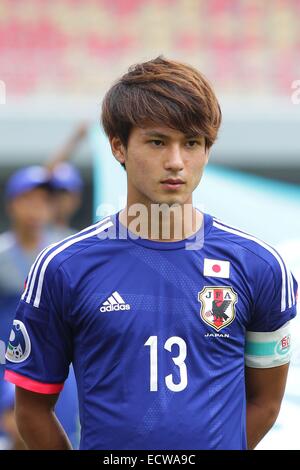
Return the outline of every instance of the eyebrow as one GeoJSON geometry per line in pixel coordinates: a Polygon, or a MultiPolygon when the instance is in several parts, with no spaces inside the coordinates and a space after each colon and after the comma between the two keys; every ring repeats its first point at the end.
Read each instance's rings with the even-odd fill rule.
{"type": "MultiPolygon", "coordinates": [[[[152,130],[154,131],[144,131],[143,134],[144,136],[149,137],[169,138],[170,138],[170,136],[159,131],[152,130]]],[[[191,134],[189,135],[185,135],[183,136],[187,139],[197,138],[201,138],[205,136],[198,134],[191,134]]]]}
{"type": "Polygon", "coordinates": [[[144,131],[143,134],[144,136],[149,137],[155,137],[168,138],[169,136],[158,131],[154,131],[156,130],[152,131],[144,131]]]}

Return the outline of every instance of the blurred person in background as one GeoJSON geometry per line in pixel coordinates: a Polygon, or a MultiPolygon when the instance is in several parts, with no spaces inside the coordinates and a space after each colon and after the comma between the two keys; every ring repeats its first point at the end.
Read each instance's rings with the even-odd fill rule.
{"type": "Polygon", "coordinates": [[[17,304],[20,294],[24,288],[24,282],[28,273],[28,269],[40,251],[46,246],[55,241],[46,229],[52,218],[51,195],[51,188],[48,170],[38,166],[32,166],[18,170],[12,175],[7,184],[5,193],[6,207],[11,226],[9,230],[0,235],[0,314],[1,339],[8,340],[9,328],[6,317],[11,321],[13,310],[17,304]]]}
{"type": "Polygon", "coordinates": [[[51,173],[51,182],[53,189],[53,198],[52,202],[53,210],[52,226],[53,234],[59,239],[64,238],[76,232],[71,228],[72,218],[82,203],[82,198],[83,182],[79,171],[70,161],[79,146],[87,135],[89,125],[86,123],[81,123],[75,130],[64,146],[51,158],[46,167],[51,173]]]}
{"type": "Polygon", "coordinates": [[[82,193],[83,183],[79,171],[70,162],[65,162],[57,165],[52,172],[51,182],[53,189],[53,200],[52,204],[53,210],[52,229],[58,239],[64,238],[74,233],[76,231],[71,228],[71,222],[72,218],[81,205],[82,201],[82,193]]]}
{"type": "MultiPolygon", "coordinates": [[[[31,166],[20,169],[13,174],[7,183],[5,192],[6,206],[11,226],[9,230],[0,235],[0,340],[7,345],[12,320],[21,294],[24,289],[24,283],[31,265],[41,250],[50,244],[59,241],[56,233],[48,229],[48,225],[52,221],[53,213],[52,199],[53,193],[49,171],[41,166],[31,166]]],[[[0,410],[3,429],[8,432],[11,439],[9,446],[13,448],[20,448],[13,417],[13,408],[10,401],[4,399],[7,388],[3,383],[4,366],[0,365],[0,410]]],[[[60,414],[62,421],[65,421],[68,430],[71,434],[70,438],[74,443],[73,429],[78,427],[75,415],[77,410],[77,401],[74,386],[74,381],[71,372],[65,391],[66,399],[62,396],[62,401],[65,405],[60,408],[62,412],[60,414]]]]}
{"type": "MultiPolygon", "coordinates": [[[[5,194],[7,212],[11,223],[11,228],[0,236],[0,340],[7,344],[12,319],[21,293],[24,288],[24,284],[29,268],[40,251],[54,240],[48,236],[46,228],[52,218],[51,199],[51,187],[49,181],[49,172],[40,166],[32,166],[18,170],[12,175],[7,184],[5,194]]],[[[7,388],[3,383],[3,364],[0,370],[0,408],[2,427],[12,439],[7,445],[13,448],[19,447],[17,433],[13,417],[13,408],[11,400],[7,400],[7,388]]]]}

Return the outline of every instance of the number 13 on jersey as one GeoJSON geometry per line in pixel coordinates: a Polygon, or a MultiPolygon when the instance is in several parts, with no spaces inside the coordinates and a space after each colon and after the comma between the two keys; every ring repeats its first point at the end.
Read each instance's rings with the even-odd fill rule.
{"type": "MultiPolygon", "coordinates": [[[[166,340],[164,345],[164,349],[170,352],[172,351],[172,346],[176,344],[179,348],[179,352],[178,356],[172,357],[173,362],[179,369],[180,380],[179,383],[175,383],[173,379],[173,375],[171,373],[165,377],[165,383],[168,389],[174,392],[179,392],[183,390],[187,387],[188,380],[187,375],[187,368],[185,362],[187,354],[187,346],[185,341],[181,338],[176,336],[172,336],[166,340]]],[[[144,344],[144,346],[149,346],[150,350],[150,391],[154,392],[158,391],[158,371],[159,367],[158,360],[158,336],[150,336],[144,344]]]]}

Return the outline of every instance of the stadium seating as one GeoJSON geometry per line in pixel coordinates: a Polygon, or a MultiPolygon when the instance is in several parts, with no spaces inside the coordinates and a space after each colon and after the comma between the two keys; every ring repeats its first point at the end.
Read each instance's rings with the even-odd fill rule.
{"type": "Polygon", "coordinates": [[[123,71],[129,63],[154,56],[160,53],[188,61],[204,70],[214,81],[221,92],[240,93],[247,87],[247,92],[270,94],[290,92],[291,82],[300,76],[300,64],[298,58],[300,39],[298,23],[300,15],[300,2],[296,0],[275,0],[269,3],[258,0],[154,0],[26,0],[1,0],[0,9],[0,79],[7,83],[8,93],[16,94],[53,93],[93,95],[99,93],[105,85],[123,71]]]}

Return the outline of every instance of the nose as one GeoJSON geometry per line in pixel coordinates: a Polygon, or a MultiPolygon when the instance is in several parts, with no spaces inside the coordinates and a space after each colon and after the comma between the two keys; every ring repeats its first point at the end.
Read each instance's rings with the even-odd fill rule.
{"type": "Polygon", "coordinates": [[[184,165],[183,160],[182,149],[181,151],[180,145],[176,145],[174,144],[168,148],[168,150],[165,156],[164,165],[164,169],[169,171],[172,170],[173,172],[177,172],[183,169],[184,165]]]}

